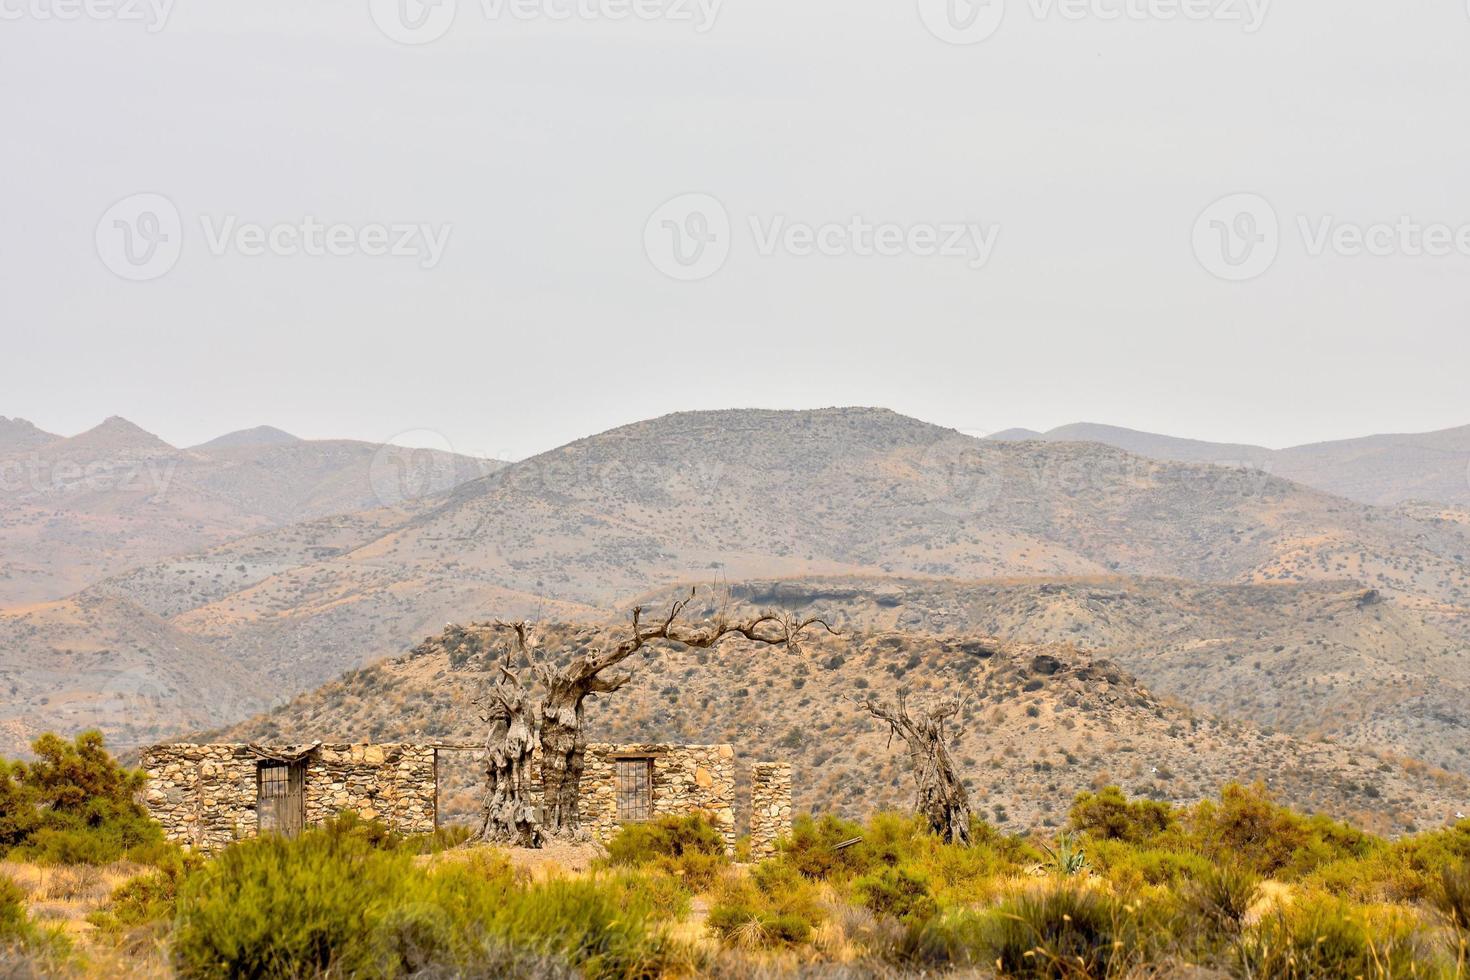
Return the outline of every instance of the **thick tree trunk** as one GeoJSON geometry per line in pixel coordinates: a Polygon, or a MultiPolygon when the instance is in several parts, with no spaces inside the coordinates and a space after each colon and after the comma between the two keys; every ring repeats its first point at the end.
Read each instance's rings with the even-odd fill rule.
{"type": "Polygon", "coordinates": [[[534,735],[524,723],[508,724],[502,721],[492,726],[487,742],[485,795],[482,802],[481,823],[474,839],[522,847],[539,847],[542,839],[532,803],[532,777],[534,735]]]}
{"type": "Polygon", "coordinates": [[[585,757],[585,741],[578,716],[572,728],[558,721],[547,721],[543,727],[541,766],[543,788],[544,830],[547,835],[564,839],[577,839],[581,837],[579,806],[580,787],[585,757]]]}
{"type": "Polygon", "coordinates": [[[916,785],[916,810],[927,818],[933,831],[947,842],[969,846],[971,842],[971,810],[967,791],[956,773],[948,743],[962,735],[962,731],[946,734],[944,720],[959,713],[963,703],[957,700],[945,702],[916,717],[909,713],[906,701],[906,692],[900,691],[895,705],[869,699],[858,704],[873,716],[889,723],[891,732],[904,740],[909,754],[916,785]]]}

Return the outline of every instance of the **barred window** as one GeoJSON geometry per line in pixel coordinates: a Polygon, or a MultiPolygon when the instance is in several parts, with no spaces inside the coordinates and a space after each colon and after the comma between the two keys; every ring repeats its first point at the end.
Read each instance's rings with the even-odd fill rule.
{"type": "Polygon", "coordinates": [[[646,821],[652,817],[652,804],[651,795],[653,760],[649,758],[616,759],[617,811],[619,823],[646,821]]]}

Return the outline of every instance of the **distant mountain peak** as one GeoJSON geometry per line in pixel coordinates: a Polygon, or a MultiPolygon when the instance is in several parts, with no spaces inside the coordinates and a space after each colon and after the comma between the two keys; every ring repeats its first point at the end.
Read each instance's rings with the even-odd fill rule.
{"type": "Polygon", "coordinates": [[[0,452],[38,447],[59,440],[59,436],[43,431],[26,419],[0,416],[0,452]]]}
{"type": "Polygon", "coordinates": [[[67,447],[106,450],[170,450],[174,448],[158,437],[124,418],[115,415],[109,417],[96,427],[64,441],[67,447]]]}
{"type": "Polygon", "coordinates": [[[300,438],[282,430],[268,425],[262,425],[228,433],[194,447],[197,450],[203,450],[286,445],[302,442],[300,438]]]}

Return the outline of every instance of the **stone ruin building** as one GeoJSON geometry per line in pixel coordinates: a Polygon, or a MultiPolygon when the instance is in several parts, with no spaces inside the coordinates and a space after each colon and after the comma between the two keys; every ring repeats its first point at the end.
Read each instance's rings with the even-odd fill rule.
{"type": "MultiPolygon", "coordinates": [[[[161,744],[143,750],[140,765],[148,777],[143,802],[170,839],[201,852],[217,851],[237,839],[271,831],[290,835],[348,809],[405,834],[431,833],[439,824],[439,753],[482,750],[482,746],[433,741],[420,744],[314,744],[299,746],[266,746],[254,744],[161,744]]],[[[605,839],[623,824],[674,814],[706,812],[724,837],[727,852],[733,853],[737,834],[735,816],[735,755],[731,745],[591,744],[587,748],[581,786],[580,821],[596,838],[605,839]]],[[[785,763],[757,763],[751,768],[751,857],[768,857],[791,824],[791,767],[785,763]]]]}

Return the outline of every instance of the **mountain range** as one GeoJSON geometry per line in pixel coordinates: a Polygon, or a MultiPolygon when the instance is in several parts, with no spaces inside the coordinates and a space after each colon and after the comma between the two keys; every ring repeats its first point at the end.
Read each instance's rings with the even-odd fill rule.
{"type": "Polygon", "coordinates": [[[1359,502],[1387,506],[1412,501],[1426,501],[1470,507],[1470,425],[1419,434],[1384,434],[1345,440],[1315,443],[1278,450],[1247,444],[1218,443],[1173,437],[1106,425],[1077,423],[1042,432],[1016,428],[993,434],[989,438],[1005,441],[1086,442],[1105,444],[1151,459],[1262,469],[1274,475],[1359,502]]]}
{"type": "MultiPolygon", "coordinates": [[[[377,446],[303,442],[271,429],[179,451],[114,424],[92,443],[123,443],[122,459],[177,460],[174,481],[154,507],[195,518],[175,537],[155,514],[157,554],[117,548],[116,561],[78,569],[75,552],[56,566],[87,583],[70,594],[0,607],[0,681],[13,695],[0,713],[0,752],[15,751],[39,730],[100,724],[119,745],[235,722],[300,695],[316,706],[287,720],[349,738],[356,715],[332,713],[330,697],[303,694],[367,663],[398,655],[448,621],[520,616],[589,627],[693,583],[712,584],[735,602],[831,611],[866,636],[886,631],[913,637],[913,655],[944,679],[957,637],[983,636],[1113,663],[1168,707],[1304,746],[1324,741],[1346,761],[1363,752],[1426,761],[1448,773],[1469,774],[1470,515],[1451,501],[1367,505],[1249,465],[1159,459],[1092,440],[975,438],[878,408],[796,412],[753,410],[683,413],[613,429],[511,465],[456,460],[445,483],[415,494],[377,494],[371,478],[377,446]]],[[[54,519],[20,524],[62,536],[114,512],[99,505],[57,514],[65,493],[43,498],[54,519]]],[[[670,716],[649,710],[637,727],[608,719],[618,732],[663,738],[670,716]]],[[[415,710],[406,692],[362,737],[389,731],[415,710]]],[[[1421,820],[1432,810],[1426,788],[1399,816],[1421,820]]],[[[36,576],[17,571],[10,595],[37,590],[36,576]]],[[[6,527],[27,505],[0,497],[6,527]]],[[[1341,791],[1320,789],[1320,799],[1351,803],[1341,791]]],[[[56,440],[20,454],[60,453],[56,440]]],[[[900,676],[886,671],[872,683],[896,687],[900,676]]],[[[1124,730],[1133,714],[1104,720],[1124,730]]],[[[1244,770],[1221,761],[1209,773],[1244,770]]]]}

